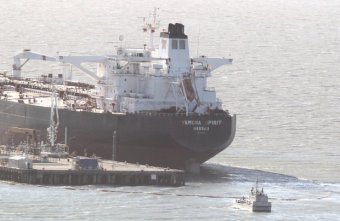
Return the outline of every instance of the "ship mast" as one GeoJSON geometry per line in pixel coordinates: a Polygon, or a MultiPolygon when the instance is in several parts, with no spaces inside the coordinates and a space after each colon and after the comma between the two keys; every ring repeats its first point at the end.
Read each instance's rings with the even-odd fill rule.
{"type": "Polygon", "coordinates": [[[157,11],[160,9],[156,7],[154,7],[154,10],[152,14],[152,21],[148,23],[147,21],[146,23],[146,19],[147,18],[143,17],[143,20],[145,23],[143,27],[143,31],[146,32],[150,32],[150,47],[149,47],[152,51],[154,48],[154,44],[153,40],[154,38],[154,34],[159,27],[159,20],[157,20],[158,14],[157,16],[157,11]]]}

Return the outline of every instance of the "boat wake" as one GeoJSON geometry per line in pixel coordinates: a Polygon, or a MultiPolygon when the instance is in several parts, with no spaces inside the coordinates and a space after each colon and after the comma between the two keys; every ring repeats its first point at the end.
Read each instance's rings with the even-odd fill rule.
{"type": "Polygon", "coordinates": [[[258,179],[265,183],[276,183],[299,182],[305,182],[296,177],[277,173],[247,168],[235,167],[219,164],[206,163],[201,166],[201,174],[198,176],[188,174],[187,176],[189,181],[208,182],[230,182],[253,182],[258,179]]]}

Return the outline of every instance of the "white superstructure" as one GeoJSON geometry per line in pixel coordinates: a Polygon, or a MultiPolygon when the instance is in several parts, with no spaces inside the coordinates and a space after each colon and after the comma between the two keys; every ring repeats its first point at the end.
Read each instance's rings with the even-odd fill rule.
{"type": "MultiPolygon", "coordinates": [[[[90,94],[96,101],[96,107],[105,111],[129,113],[136,113],[144,111],[158,111],[185,112],[188,114],[195,112],[201,114],[207,113],[211,109],[222,109],[222,104],[216,97],[216,92],[207,86],[207,78],[212,74],[210,72],[223,65],[232,63],[232,59],[218,58],[208,58],[204,56],[196,58],[191,58],[189,54],[189,49],[188,38],[184,33],[184,26],[177,23],[175,24],[169,24],[168,31],[160,32],[160,40],[158,49],[145,47],[141,49],[128,49],[121,47],[117,48],[117,54],[108,56],[61,56],[53,57],[31,52],[30,50],[25,50],[14,57],[13,74],[14,77],[21,78],[21,69],[26,62],[31,59],[58,62],[75,66],[95,80],[95,91],[90,94]],[[97,63],[97,70],[95,74],[81,65],[88,62],[97,63]],[[21,64],[22,58],[27,60],[21,64]]],[[[153,33],[155,31],[154,26],[150,25],[153,33]]],[[[68,74],[67,79],[72,78],[72,75],[68,74]]]]}

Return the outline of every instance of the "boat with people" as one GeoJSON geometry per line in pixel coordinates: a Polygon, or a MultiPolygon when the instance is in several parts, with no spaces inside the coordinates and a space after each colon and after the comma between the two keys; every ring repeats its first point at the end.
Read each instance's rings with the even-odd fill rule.
{"type": "Polygon", "coordinates": [[[250,209],[254,212],[271,212],[271,208],[272,206],[271,202],[268,201],[268,195],[264,193],[263,186],[261,190],[259,190],[258,185],[258,181],[256,181],[256,185],[255,188],[253,187],[252,186],[250,194],[248,197],[244,197],[244,196],[241,198],[236,200],[236,204],[250,209]]]}

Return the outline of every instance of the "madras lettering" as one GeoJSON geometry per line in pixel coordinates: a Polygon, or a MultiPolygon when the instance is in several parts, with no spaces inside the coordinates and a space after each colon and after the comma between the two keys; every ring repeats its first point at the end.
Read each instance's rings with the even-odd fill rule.
{"type": "Polygon", "coordinates": [[[193,129],[194,131],[205,132],[210,130],[210,127],[208,126],[194,126],[193,129]]]}

